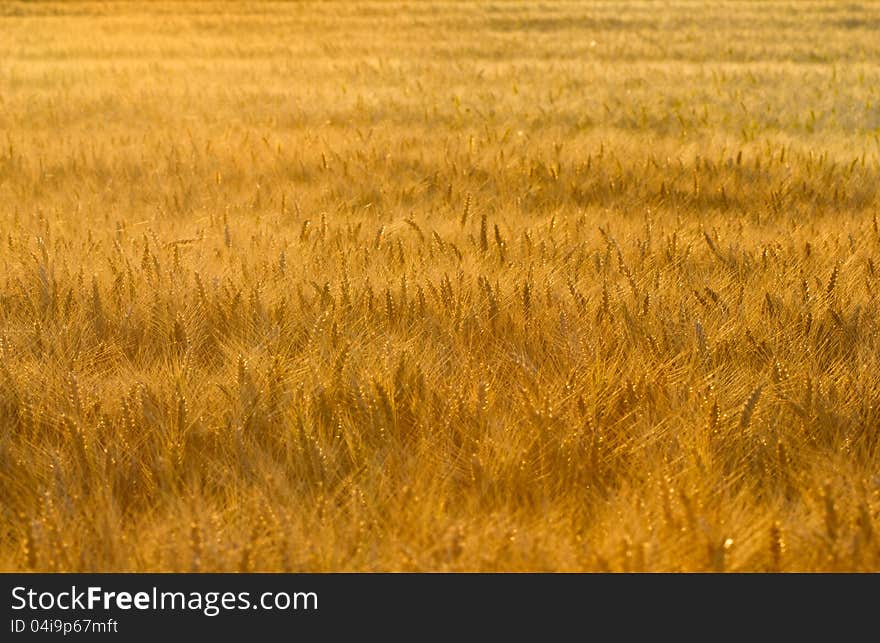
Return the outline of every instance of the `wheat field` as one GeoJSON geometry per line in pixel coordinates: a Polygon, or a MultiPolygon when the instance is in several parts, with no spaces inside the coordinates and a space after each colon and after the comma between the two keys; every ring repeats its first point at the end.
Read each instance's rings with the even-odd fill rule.
{"type": "Polygon", "coordinates": [[[643,1],[624,2],[0,3],[0,569],[8,571],[880,571],[880,231],[880,3],[643,1]]]}

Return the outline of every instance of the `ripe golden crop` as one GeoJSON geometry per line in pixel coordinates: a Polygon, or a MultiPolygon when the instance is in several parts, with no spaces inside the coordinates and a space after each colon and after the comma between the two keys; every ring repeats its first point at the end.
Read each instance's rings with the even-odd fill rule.
{"type": "Polygon", "coordinates": [[[880,7],[829,2],[657,3],[637,1],[600,3],[356,2],[306,3],[3,3],[0,11],[0,569],[85,571],[602,570],[879,570],[880,557],[880,344],[878,340],[880,125],[880,7]]]}

